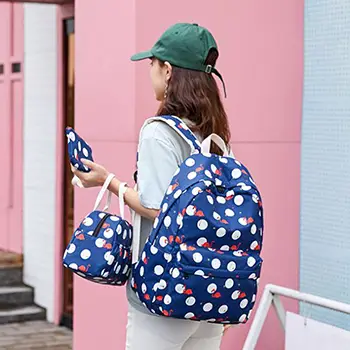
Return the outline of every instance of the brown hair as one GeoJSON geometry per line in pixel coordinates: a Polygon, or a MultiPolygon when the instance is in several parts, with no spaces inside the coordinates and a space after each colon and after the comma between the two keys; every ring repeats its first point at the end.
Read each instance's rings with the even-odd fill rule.
{"type": "MultiPolygon", "coordinates": [[[[221,100],[219,90],[216,81],[212,75],[204,72],[185,69],[173,66],[172,70],[172,74],[167,91],[166,98],[162,101],[157,113],[157,115],[174,115],[189,120],[192,124],[190,127],[193,132],[197,132],[204,138],[213,133],[218,134],[229,146],[230,138],[230,133],[227,116],[221,100]]],[[[209,52],[206,62],[208,64],[214,66],[218,56],[218,52],[214,49],[209,52]]],[[[214,144],[211,151],[217,154],[223,154],[214,144]]],[[[164,63],[160,62],[161,66],[164,63]]]]}

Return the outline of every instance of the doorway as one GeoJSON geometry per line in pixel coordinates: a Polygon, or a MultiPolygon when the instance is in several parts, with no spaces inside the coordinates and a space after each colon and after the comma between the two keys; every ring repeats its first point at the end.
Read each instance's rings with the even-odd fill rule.
{"type": "MultiPolygon", "coordinates": [[[[74,101],[75,79],[75,43],[74,18],[69,18],[64,21],[63,59],[64,65],[64,82],[63,86],[64,106],[64,128],[67,126],[74,128],[74,101]]],[[[68,245],[74,230],[74,189],[71,184],[72,176],[68,154],[65,148],[64,153],[64,180],[63,221],[64,248],[68,245]]],[[[71,329],[73,328],[73,274],[68,269],[64,269],[63,276],[63,306],[62,311],[61,324],[71,329]]],[[[66,147],[66,141],[63,146],[66,147]]]]}

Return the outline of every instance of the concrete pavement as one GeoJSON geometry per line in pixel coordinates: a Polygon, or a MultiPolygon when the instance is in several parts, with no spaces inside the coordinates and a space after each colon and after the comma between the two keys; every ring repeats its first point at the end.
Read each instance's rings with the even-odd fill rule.
{"type": "Polygon", "coordinates": [[[0,350],[72,350],[72,332],[68,329],[51,324],[44,321],[30,321],[32,322],[14,323],[4,325],[0,325],[0,350]]]}

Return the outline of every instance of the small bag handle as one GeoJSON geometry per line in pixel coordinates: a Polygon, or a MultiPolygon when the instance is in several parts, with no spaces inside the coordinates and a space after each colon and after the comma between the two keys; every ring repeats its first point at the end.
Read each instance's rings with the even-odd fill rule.
{"type": "MultiPolygon", "coordinates": [[[[96,199],[94,207],[94,211],[98,209],[104,196],[105,192],[108,191],[107,200],[105,207],[104,206],[103,211],[107,211],[108,210],[111,203],[112,192],[108,190],[108,187],[115,176],[113,173],[109,174],[102,187],[96,199]]],[[[120,215],[124,220],[125,218],[125,206],[124,195],[127,189],[127,184],[125,183],[120,183],[119,190],[119,203],[120,215]]]]}
{"type": "MultiPolygon", "coordinates": [[[[106,191],[107,191],[108,187],[115,176],[115,175],[111,173],[111,174],[108,175],[96,199],[93,211],[97,210],[100,205],[106,191]]],[[[105,207],[103,208],[103,212],[104,211],[108,210],[109,206],[110,206],[112,193],[109,190],[108,192],[107,201],[105,207]]]]}
{"type": "Polygon", "coordinates": [[[227,147],[224,141],[221,137],[216,134],[211,134],[204,140],[203,141],[201,145],[202,146],[201,149],[202,153],[210,153],[211,143],[213,142],[223,151],[223,155],[225,156],[229,156],[229,152],[227,147]]]}

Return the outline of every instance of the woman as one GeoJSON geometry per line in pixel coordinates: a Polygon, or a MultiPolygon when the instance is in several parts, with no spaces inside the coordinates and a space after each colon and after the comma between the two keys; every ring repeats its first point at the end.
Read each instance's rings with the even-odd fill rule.
{"type": "MultiPolygon", "coordinates": [[[[227,116],[221,101],[219,90],[212,73],[216,74],[222,81],[222,77],[215,68],[218,52],[216,42],[208,30],[196,24],[180,23],[169,28],[161,37],[150,51],[134,55],[131,59],[135,61],[148,58],[151,62],[150,72],[152,85],[156,98],[160,103],[157,115],[175,115],[182,119],[201,141],[212,133],[218,134],[228,146],[230,138],[227,116]]],[[[139,145],[138,176],[137,175],[138,191],[128,188],[125,194],[125,201],[129,207],[142,217],[141,223],[140,244],[144,244],[152,228],[152,222],[157,217],[163,197],[177,168],[190,154],[190,147],[172,128],[162,121],[154,121],[144,127],[140,136],[139,145]]],[[[126,349],[135,350],[147,349],[158,350],[219,350],[223,330],[222,325],[167,318],[153,315],[143,306],[129,285],[127,291],[129,306],[126,349]]],[[[85,187],[99,186],[103,184],[109,173],[103,166],[84,160],[85,165],[92,169],[88,174],[74,171],[85,187]]],[[[108,189],[118,196],[120,181],[114,177],[108,189]]],[[[221,152],[213,146],[212,151],[217,153],[221,152]]]]}

